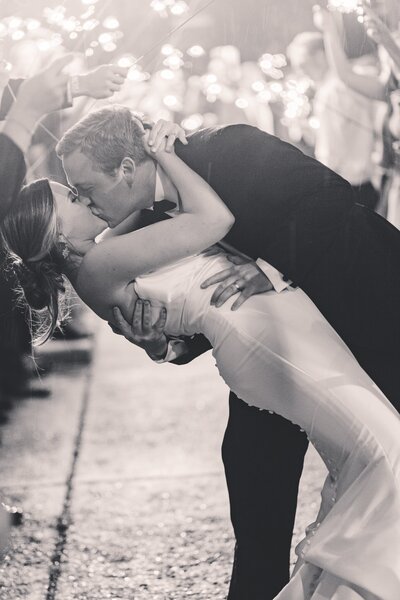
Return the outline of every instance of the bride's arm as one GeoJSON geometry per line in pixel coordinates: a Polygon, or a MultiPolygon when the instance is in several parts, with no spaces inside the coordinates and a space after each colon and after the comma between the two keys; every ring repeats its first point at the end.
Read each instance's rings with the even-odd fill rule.
{"type": "Polygon", "coordinates": [[[92,249],[86,255],[79,273],[78,287],[88,297],[100,292],[111,302],[113,289],[127,286],[134,279],[140,275],[201,251],[223,238],[234,223],[234,217],[213,189],[198,175],[173,153],[168,153],[163,150],[156,153],[156,158],[177,189],[181,199],[183,212],[175,217],[122,236],[105,241],[92,249]]]}

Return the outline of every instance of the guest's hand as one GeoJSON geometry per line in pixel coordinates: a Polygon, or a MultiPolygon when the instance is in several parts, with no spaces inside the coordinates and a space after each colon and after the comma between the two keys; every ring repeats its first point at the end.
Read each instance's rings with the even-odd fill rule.
{"type": "MultiPolygon", "coordinates": [[[[136,302],[131,323],[126,320],[118,307],[114,307],[113,312],[115,322],[120,333],[130,342],[144,349],[153,360],[162,359],[165,357],[168,347],[168,340],[164,332],[167,315],[167,311],[165,307],[157,310],[151,305],[150,301],[138,299],[136,302]]],[[[115,333],[115,327],[112,326],[115,333]]]]}
{"type": "Polygon", "coordinates": [[[319,5],[314,5],[312,10],[313,12],[313,20],[315,27],[319,30],[324,33],[332,29],[332,28],[339,31],[342,29],[343,23],[343,19],[342,14],[338,11],[329,10],[319,5]]]}
{"type": "Polygon", "coordinates": [[[174,150],[174,144],[177,138],[186,146],[188,142],[186,138],[185,130],[177,124],[160,118],[153,126],[148,136],[147,142],[152,155],[156,154],[158,151],[163,150],[170,153],[174,150]]]}
{"type": "Polygon", "coordinates": [[[74,96],[89,96],[98,99],[110,98],[114,93],[119,91],[126,79],[129,69],[125,67],[121,67],[117,65],[109,64],[100,66],[86,74],[82,75],[76,76],[77,88],[72,90],[74,96]]]}
{"type": "Polygon", "coordinates": [[[326,28],[331,19],[331,16],[327,9],[322,7],[319,5],[314,5],[312,9],[314,26],[319,30],[323,32],[326,28]]]}
{"type": "Polygon", "coordinates": [[[386,46],[388,42],[390,43],[392,37],[389,29],[386,25],[380,18],[372,9],[365,5],[363,8],[364,11],[363,24],[369,37],[378,44],[386,46]]]}
{"type": "Polygon", "coordinates": [[[230,310],[236,310],[249,298],[254,295],[270,291],[274,289],[272,284],[268,278],[261,270],[256,263],[235,255],[227,255],[228,260],[233,263],[232,267],[224,270],[216,274],[204,281],[200,286],[204,289],[215,284],[220,283],[215,290],[211,298],[211,305],[218,307],[222,306],[229,298],[236,294],[240,294],[233,304],[230,310]]]}

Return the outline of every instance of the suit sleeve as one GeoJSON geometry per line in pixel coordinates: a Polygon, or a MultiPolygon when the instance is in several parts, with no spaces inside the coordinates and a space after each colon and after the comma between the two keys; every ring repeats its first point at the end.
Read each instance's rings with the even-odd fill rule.
{"type": "Polygon", "coordinates": [[[193,360],[205,352],[211,349],[212,346],[206,337],[200,334],[198,334],[191,337],[182,337],[183,342],[184,341],[187,348],[187,352],[181,355],[176,359],[170,362],[172,364],[181,365],[190,363],[193,360]]]}

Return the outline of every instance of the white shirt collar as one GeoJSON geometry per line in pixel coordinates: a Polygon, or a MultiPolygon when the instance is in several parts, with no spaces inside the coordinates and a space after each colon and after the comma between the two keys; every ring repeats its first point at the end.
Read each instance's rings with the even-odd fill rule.
{"type": "Polygon", "coordinates": [[[162,178],[162,171],[158,164],[156,167],[156,180],[155,191],[154,202],[158,202],[164,199],[165,199],[165,192],[163,183],[162,178]]]}

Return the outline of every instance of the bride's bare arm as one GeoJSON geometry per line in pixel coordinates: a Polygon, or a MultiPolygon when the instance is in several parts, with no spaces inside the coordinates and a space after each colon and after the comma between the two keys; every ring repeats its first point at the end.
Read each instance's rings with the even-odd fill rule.
{"type": "Polygon", "coordinates": [[[115,289],[123,289],[134,279],[140,275],[201,251],[223,238],[234,223],[234,217],[213,189],[198,175],[173,153],[161,151],[155,156],[178,190],[182,203],[182,213],[173,218],[116,238],[107,240],[95,247],[87,253],[80,269],[78,283],[79,293],[83,293],[89,303],[101,292],[104,302],[112,301],[115,305],[115,289]]]}

